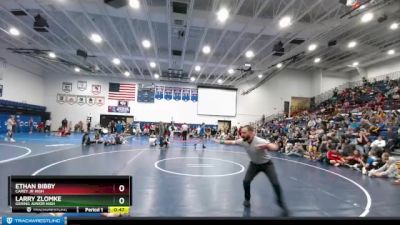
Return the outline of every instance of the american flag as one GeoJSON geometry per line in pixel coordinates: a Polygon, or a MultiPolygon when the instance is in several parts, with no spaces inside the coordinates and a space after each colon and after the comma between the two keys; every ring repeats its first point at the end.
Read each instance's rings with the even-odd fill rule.
{"type": "Polygon", "coordinates": [[[109,95],[108,99],[120,100],[135,101],[136,93],[136,84],[132,83],[109,83],[109,95]]]}

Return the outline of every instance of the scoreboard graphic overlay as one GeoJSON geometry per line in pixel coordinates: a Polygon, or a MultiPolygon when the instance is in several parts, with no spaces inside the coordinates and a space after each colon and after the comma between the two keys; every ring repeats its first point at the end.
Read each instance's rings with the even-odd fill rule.
{"type": "Polygon", "coordinates": [[[31,213],[53,213],[58,212],[65,213],[69,212],[74,213],[110,213],[129,214],[130,208],[132,204],[132,176],[9,176],[8,182],[9,190],[9,196],[8,203],[14,213],[31,213]]]}

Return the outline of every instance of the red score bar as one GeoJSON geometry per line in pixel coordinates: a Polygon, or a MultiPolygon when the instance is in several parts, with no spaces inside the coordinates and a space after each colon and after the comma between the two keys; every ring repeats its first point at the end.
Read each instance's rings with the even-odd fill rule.
{"type": "Polygon", "coordinates": [[[28,192],[28,194],[37,195],[75,195],[106,194],[123,194],[128,195],[130,194],[129,185],[128,183],[122,183],[120,184],[94,184],[90,185],[86,184],[56,184],[54,188],[55,189],[35,189],[34,193],[28,192]],[[39,190],[42,192],[37,192],[39,190]]]}

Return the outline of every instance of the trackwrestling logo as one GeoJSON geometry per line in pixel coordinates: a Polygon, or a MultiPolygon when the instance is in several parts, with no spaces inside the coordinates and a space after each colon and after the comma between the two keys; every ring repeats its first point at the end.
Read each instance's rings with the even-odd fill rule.
{"type": "Polygon", "coordinates": [[[62,216],[61,218],[57,217],[7,217],[3,217],[3,224],[7,224],[9,225],[13,224],[14,225],[22,224],[26,225],[41,224],[64,225],[64,219],[62,216]]]}

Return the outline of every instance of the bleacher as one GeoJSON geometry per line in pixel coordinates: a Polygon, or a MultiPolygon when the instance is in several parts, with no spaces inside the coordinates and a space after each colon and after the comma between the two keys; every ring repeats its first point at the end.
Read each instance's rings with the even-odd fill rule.
{"type": "Polygon", "coordinates": [[[0,109],[7,109],[15,111],[19,111],[24,110],[22,111],[39,112],[44,112],[46,111],[46,107],[44,106],[34,105],[25,103],[17,102],[6,100],[1,100],[0,98],[0,109]]]}

